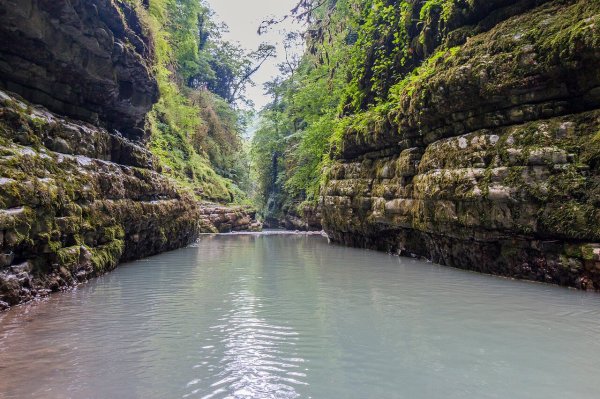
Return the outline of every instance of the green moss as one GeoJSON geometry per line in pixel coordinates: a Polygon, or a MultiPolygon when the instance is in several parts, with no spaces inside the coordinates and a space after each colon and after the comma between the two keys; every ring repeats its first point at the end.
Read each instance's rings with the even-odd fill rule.
{"type": "Polygon", "coordinates": [[[593,244],[568,244],[564,246],[565,253],[567,256],[584,260],[589,261],[599,261],[597,253],[598,249],[598,246],[593,244]]]}
{"type": "Polygon", "coordinates": [[[574,200],[548,203],[545,208],[541,209],[539,214],[539,218],[544,229],[553,234],[578,239],[600,240],[600,225],[594,221],[600,220],[600,211],[592,205],[578,202],[574,200]]]}
{"type": "Polygon", "coordinates": [[[523,175],[526,169],[526,166],[516,166],[514,167],[510,167],[507,176],[502,180],[502,184],[508,187],[518,188],[525,186],[523,175]]]}
{"type": "Polygon", "coordinates": [[[597,28],[600,24],[600,18],[598,2],[594,1],[579,1],[574,4],[566,5],[568,9],[558,15],[550,17],[549,23],[535,28],[527,33],[539,43],[539,51],[545,58],[550,59],[554,58],[568,60],[578,53],[580,47],[596,48],[600,48],[600,35],[597,28]]]}
{"type": "Polygon", "coordinates": [[[46,246],[45,250],[46,250],[50,253],[56,254],[63,246],[60,240],[61,233],[57,229],[52,231],[46,232],[38,234],[36,238],[36,241],[41,243],[46,246]]]}
{"type": "Polygon", "coordinates": [[[579,163],[581,164],[590,166],[591,169],[595,171],[600,171],[600,127],[597,132],[591,136],[581,148],[581,151],[579,159],[579,163]]]}
{"type": "Polygon", "coordinates": [[[124,241],[116,239],[106,244],[95,247],[87,247],[91,254],[91,262],[97,274],[101,274],[114,268],[118,263],[124,249],[124,241]]]}
{"type": "Polygon", "coordinates": [[[570,257],[579,258],[583,258],[582,247],[581,245],[573,244],[568,244],[564,246],[565,255],[570,257]]]}
{"type": "Polygon", "coordinates": [[[122,240],[125,235],[123,227],[120,225],[115,225],[108,227],[103,227],[101,231],[100,237],[103,242],[108,242],[118,240],[122,240]]]}
{"type": "Polygon", "coordinates": [[[66,267],[72,270],[79,264],[80,258],[81,246],[77,245],[71,247],[61,248],[56,251],[56,259],[59,265],[66,267]]]}
{"type": "Polygon", "coordinates": [[[390,88],[390,101],[394,102],[398,102],[401,97],[406,96],[412,96],[415,92],[419,83],[422,82],[433,75],[441,68],[445,65],[456,55],[460,48],[458,47],[454,47],[449,49],[442,48],[430,57],[421,65],[413,70],[414,71],[396,84],[390,88]]]}
{"type": "Polygon", "coordinates": [[[587,245],[583,245],[581,248],[582,259],[590,261],[599,261],[597,253],[598,248],[597,246],[587,245]]]}

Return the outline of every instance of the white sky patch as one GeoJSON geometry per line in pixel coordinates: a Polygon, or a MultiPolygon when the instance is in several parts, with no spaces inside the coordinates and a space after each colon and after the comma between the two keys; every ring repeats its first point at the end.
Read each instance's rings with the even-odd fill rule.
{"type": "Polygon", "coordinates": [[[224,39],[233,42],[239,42],[241,46],[249,51],[256,50],[260,43],[267,42],[277,46],[277,57],[267,60],[258,72],[252,77],[256,85],[247,87],[246,94],[255,104],[255,109],[259,110],[269,102],[270,98],[264,94],[263,84],[271,80],[279,74],[277,65],[285,61],[285,54],[283,46],[283,41],[286,31],[296,31],[301,27],[289,19],[271,28],[266,34],[258,35],[257,31],[262,21],[272,18],[280,18],[287,14],[297,4],[298,0],[206,0],[207,4],[216,12],[217,19],[229,25],[229,32],[224,34],[224,39]]]}

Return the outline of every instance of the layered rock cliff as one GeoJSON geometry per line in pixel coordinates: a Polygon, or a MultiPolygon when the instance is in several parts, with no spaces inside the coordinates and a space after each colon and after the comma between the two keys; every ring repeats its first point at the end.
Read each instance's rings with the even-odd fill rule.
{"type": "MultiPolygon", "coordinates": [[[[413,58],[407,65],[407,76],[389,90],[394,94],[384,111],[366,111],[360,124],[348,127],[341,141],[335,161],[327,173],[328,180],[323,189],[323,223],[328,234],[335,242],[427,258],[439,263],[477,271],[590,289],[600,288],[600,1],[499,1],[455,2],[460,9],[447,21],[438,13],[424,24],[416,25],[409,31],[413,58]]],[[[414,4],[416,15],[423,4],[414,4]]]]}
{"type": "Polygon", "coordinates": [[[252,232],[262,231],[262,224],[256,220],[256,211],[248,207],[236,206],[220,206],[216,204],[207,203],[200,205],[200,211],[201,215],[199,219],[202,233],[209,233],[252,232]]]}
{"type": "Polygon", "coordinates": [[[151,72],[153,44],[130,3],[118,0],[7,0],[0,2],[0,87],[20,94],[33,103],[40,104],[57,113],[105,127],[111,130],[116,129],[130,138],[135,139],[145,136],[144,117],[158,98],[158,86],[151,72]]]}
{"type": "Polygon", "coordinates": [[[289,230],[310,231],[322,231],[321,216],[321,211],[320,206],[313,206],[310,204],[295,204],[287,209],[283,208],[284,214],[283,219],[280,223],[284,228],[289,230]]]}
{"type": "Polygon", "coordinates": [[[194,239],[199,231],[200,212],[196,201],[191,195],[177,189],[173,183],[155,170],[152,155],[144,148],[120,136],[86,123],[64,119],[41,108],[32,106],[5,92],[0,92],[0,245],[0,303],[2,307],[22,302],[49,291],[67,287],[114,268],[119,261],[138,258],[186,245],[194,239]]]}
{"type": "Polygon", "coordinates": [[[0,310],[45,294],[70,287],[114,268],[118,262],[135,259],[188,245],[202,232],[261,229],[245,208],[233,209],[199,202],[192,189],[184,189],[163,174],[156,158],[146,147],[146,114],[158,98],[157,84],[152,72],[152,41],[129,3],[117,0],[63,0],[53,1],[37,0],[15,1],[0,2],[0,85],[8,90],[0,90],[0,310]]]}

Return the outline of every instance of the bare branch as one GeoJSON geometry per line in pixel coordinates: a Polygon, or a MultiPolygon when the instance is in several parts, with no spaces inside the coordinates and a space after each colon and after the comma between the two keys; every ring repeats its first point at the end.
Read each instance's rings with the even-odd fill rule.
{"type": "Polygon", "coordinates": [[[311,23],[311,18],[315,10],[327,3],[329,0],[322,0],[315,2],[315,0],[300,0],[290,11],[290,13],[281,18],[272,18],[262,21],[257,31],[259,35],[266,33],[271,26],[278,24],[292,17],[296,20],[305,24],[311,23]]]}

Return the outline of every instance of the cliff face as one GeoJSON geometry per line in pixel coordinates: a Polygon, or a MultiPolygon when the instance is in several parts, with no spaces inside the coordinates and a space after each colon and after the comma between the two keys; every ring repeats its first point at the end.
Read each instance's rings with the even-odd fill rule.
{"type": "Polygon", "coordinates": [[[126,2],[119,0],[8,0],[0,2],[0,87],[19,94],[33,103],[40,104],[57,113],[106,127],[110,130],[116,129],[130,138],[137,139],[144,136],[144,117],[158,98],[158,87],[150,70],[153,48],[150,38],[145,33],[137,14],[126,2]]]}
{"type": "Polygon", "coordinates": [[[118,262],[135,259],[188,245],[202,232],[260,229],[244,209],[233,209],[199,203],[194,196],[163,175],[155,157],[145,146],[145,117],[158,97],[157,85],[150,68],[153,62],[151,40],[146,36],[136,13],[126,2],[115,0],[80,1],[76,0],[8,0],[0,3],[0,84],[10,90],[0,90],[0,310],[45,294],[70,287],[114,268],[118,262]]]}
{"type": "Polygon", "coordinates": [[[474,2],[453,20],[427,26],[414,33],[414,54],[420,54],[426,60],[395,88],[395,97],[389,111],[368,122],[366,132],[350,128],[342,138],[340,154],[328,172],[328,181],[323,190],[323,223],[328,234],[336,242],[425,257],[439,263],[477,271],[591,289],[600,289],[600,67],[600,2],[566,1],[515,1],[474,2]]]}
{"type": "Polygon", "coordinates": [[[310,231],[322,231],[321,217],[322,219],[320,206],[313,206],[310,204],[302,204],[298,205],[294,204],[295,205],[288,208],[289,209],[284,209],[284,214],[283,221],[279,223],[285,228],[289,230],[310,231]]]}
{"type": "Polygon", "coordinates": [[[153,156],[144,148],[122,137],[113,135],[104,129],[82,122],[68,120],[0,91],[0,305],[4,307],[28,300],[38,295],[72,285],[114,268],[119,261],[133,259],[184,246],[193,240],[199,231],[200,210],[192,196],[177,190],[173,183],[154,169],[153,156]]]}

